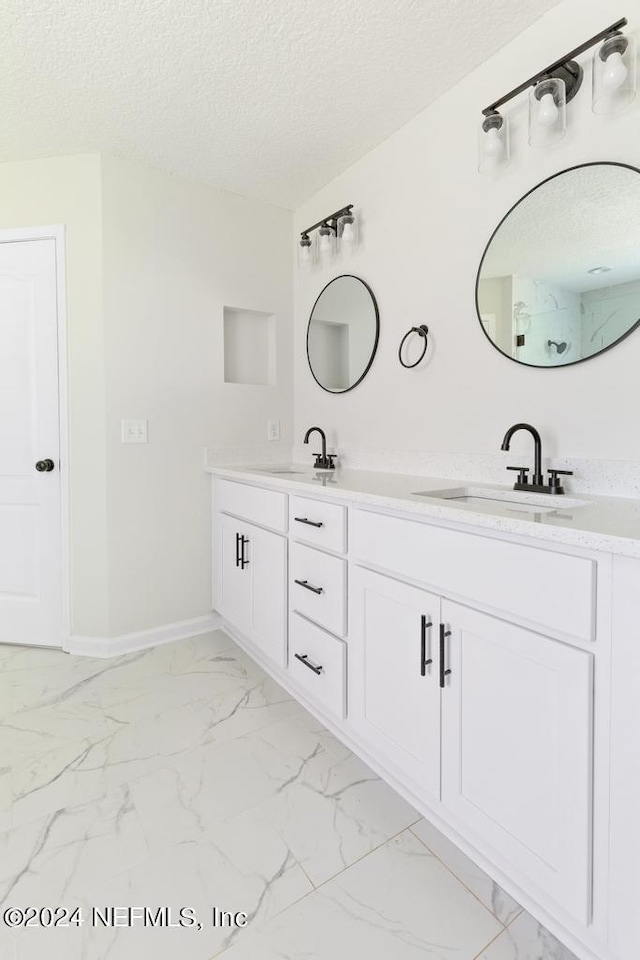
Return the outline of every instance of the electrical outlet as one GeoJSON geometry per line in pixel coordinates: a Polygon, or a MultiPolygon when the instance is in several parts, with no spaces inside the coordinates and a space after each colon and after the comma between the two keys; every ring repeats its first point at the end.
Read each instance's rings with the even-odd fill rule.
{"type": "Polygon", "coordinates": [[[267,439],[270,441],[280,441],[280,422],[277,420],[269,420],[267,424],[267,439]]]}
{"type": "Polygon", "coordinates": [[[121,420],[121,442],[124,444],[146,444],[148,441],[148,421],[145,419],[140,419],[136,420],[121,420]]]}

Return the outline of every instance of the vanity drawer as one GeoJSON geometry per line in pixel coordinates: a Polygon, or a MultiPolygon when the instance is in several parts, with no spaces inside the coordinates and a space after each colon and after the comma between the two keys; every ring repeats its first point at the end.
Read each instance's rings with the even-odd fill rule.
{"type": "Polygon", "coordinates": [[[303,689],[311,699],[318,701],[325,709],[340,718],[344,718],[346,714],[346,643],[331,636],[323,630],[292,612],[290,619],[288,670],[296,685],[303,689]]]}
{"type": "Polygon", "coordinates": [[[287,532],[287,495],[281,492],[217,478],[215,486],[214,509],[241,518],[279,532],[287,532]]]}
{"type": "Polygon", "coordinates": [[[340,505],[318,500],[296,496],[289,496],[289,528],[292,536],[297,540],[316,545],[335,552],[342,553],[346,552],[346,508],[340,505]]]}
{"type": "Polygon", "coordinates": [[[300,613],[338,635],[344,635],[346,626],[346,561],[295,542],[290,542],[290,585],[289,592],[291,609],[300,613]]]}
{"type": "Polygon", "coordinates": [[[463,603],[469,602],[549,630],[588,641],[595,640],[595,607],[596,563],[591,559],[499,540],[491,537],[451,530],[437,526],[360,510],[352,510],[351,547],[353,557],[359,561],[420,582],[463,603]]]}

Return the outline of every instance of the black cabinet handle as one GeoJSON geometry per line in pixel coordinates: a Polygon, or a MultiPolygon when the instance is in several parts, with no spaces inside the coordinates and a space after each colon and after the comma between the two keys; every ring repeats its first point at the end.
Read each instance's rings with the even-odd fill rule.
{"type": "Polygon", "coordinates": [[[315,665],[308,660],[308,655],[300,655],[295,652],[294,656],[317,675],[320,675],[323,671],[323,667],[320,665],[315,665]]]}
{"type": "Polygon", "coordinates": [[[39,472],[52,472],[55,468],[55,464],[53,460],[49,458],[37,461],[35,465],[35,469],[39,472]]]}
{"type": "Polygon", "coordinates": [[[236,533],[235,537],[236,543],[236,556],[235,561],[236,567],[240,567],[240,534],[236,533]]]}
{"type": "Polygon", "coordinates": [[[426,633],[428,628],[432,627],[432,621],[427,621],[426,615],[421,615],[421,659],[420,663],[421,675],[422,677],[426,676],[426,667],[433,662],[432,658],[426,659],[426,633]]]}
{"type": "Polygon", "coordinates": [[[310,520],[307,518],[296,517],[293,519],[297,522],[315,527],[320,528],[324,526],[323,522],[317,522],[310,520]]]}
{"type": "Polygon", "coordinates": [[[245,567],[249,565],[249,561],[246,556],[245,552],[245,548],[249,542],[249,538],[242,535],[240,537],[240,567],[243,571],[245,567]]]}
{"type": "Polygon", "coordinates": [[[452,673],[451,669],[445,669],[445,642],[447,637],[451,636],[451,631],[445,629],[445,624],[440,624],[440,646],[439,669],[439,684],[441,688],[445,688],[445,677],[452,673]]]}
{"type": "Polygon", "coordinates": [[[314,586],[310,584],[307,580],[303,580],[295,579],[294,581],[295,583],[316,594],[319,595],[323,593],[323,588],[314,586]]]}

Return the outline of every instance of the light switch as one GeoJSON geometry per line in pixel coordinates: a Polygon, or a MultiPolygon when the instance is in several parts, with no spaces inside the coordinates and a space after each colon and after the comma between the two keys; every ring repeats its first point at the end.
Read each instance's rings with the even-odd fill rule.
{"type": "Polygon", "coordinates": [[[121,442],[124,444],[144,444],[148,442],[148,421],[145,419],[139,419],[135,420],[121,420],[121,442]]]}

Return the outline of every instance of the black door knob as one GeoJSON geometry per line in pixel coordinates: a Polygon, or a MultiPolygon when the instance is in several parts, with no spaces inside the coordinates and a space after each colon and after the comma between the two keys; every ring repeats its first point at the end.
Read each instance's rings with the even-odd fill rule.
{"type": "Polygon", "coordinates": [[[52,472],[55,468],[55,462],[51,459],[47,458],[36,462],[35,467],[38,472],[52,472]]]}

